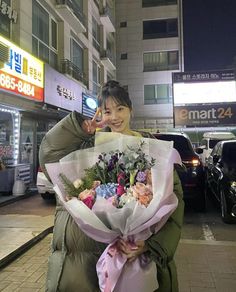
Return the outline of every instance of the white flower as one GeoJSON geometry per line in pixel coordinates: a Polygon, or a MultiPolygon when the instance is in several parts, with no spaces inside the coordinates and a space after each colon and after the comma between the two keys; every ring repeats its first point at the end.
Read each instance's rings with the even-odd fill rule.
{"type": "Polygon", "coordinates": [[[76,179],[73,183],[74,187],[78,189],[83,183],[84,182],[80,179],[76,179]]]}

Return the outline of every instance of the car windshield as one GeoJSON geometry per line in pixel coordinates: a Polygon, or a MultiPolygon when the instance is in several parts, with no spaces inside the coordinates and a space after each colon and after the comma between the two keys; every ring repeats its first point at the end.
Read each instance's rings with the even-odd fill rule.
{"type": "Polygon", "coordinates": [[[213,140],[209,140],[209,148],[213,149],[216,144],[220,141],[222,140],[219,139],[215,139],[213,140]]]}
{"type": "Polygon", "coordinates": [[[222,160],[230,165],[236,165],[236,154],[235,156],[236,150],[236,143],[225,143],[223,146],[222,156],[222,160]]]}
{"type": "Polygon", "coordinates": [[[169,141],[173,141],[174,143],[174,147],[179,153],[182,159],[187,156],[189,156],[193,154],[194,152],[192,147],[188,139],[183,136],[174,135],[170,135],[164,134],[165,135],[159,134],[155,136],[157,137],[155,138],[162,140],[169,141]]]}

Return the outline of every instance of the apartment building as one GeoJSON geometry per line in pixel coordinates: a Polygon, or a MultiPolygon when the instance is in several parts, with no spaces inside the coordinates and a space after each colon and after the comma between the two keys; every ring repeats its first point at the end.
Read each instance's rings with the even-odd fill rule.
{"type": "Polygon", "coordinates": [[[133,103],[134,112],[133,123],[133,127],[139,129],[145,128],[154,130],[173,127],[172,85],[172,72],[183,71],[182,18],[182,0],[118,0],[115,5],[116,17],[116,25],[117,79],[123,84],[127,86],[133,103]]]}
{"type": "Polygon", "coordinates": [[[102,83],[112,78],[116,78],[115,47],[115,33],[114,0],[1,0],[0,5],[0,158],[6,166],[29,164],[31,171],[31,180],[35,180],[38,164],[38,149],[43,136],[53,125],[72,110],[76,110],[88,116],[94,115],[96,97],[102,83]]]}

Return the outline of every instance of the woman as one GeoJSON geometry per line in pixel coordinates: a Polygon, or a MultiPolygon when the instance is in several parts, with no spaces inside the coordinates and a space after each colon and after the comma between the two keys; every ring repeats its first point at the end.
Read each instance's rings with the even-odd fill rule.
{"type": "MultiPolygon", "coordinates": [[[[109,81],[103,86],[101,95],[98,102],[101,110],[102,120],[97,123],[98,111],[92,120],[86,120],[79,114],[74,112],[67,116],[46,134],[41,144],[39,158],[41,166],[45,171],[45,163],[56,162],[61,158],[73,151],[93,146],[96,128],[106,125],[106,130],[117,132],[128,135],[152,137],[150,134],[137,132],[130,129],[130,121],[132,109],[132,105],[127,91],[115,81],[109,81]]],[[[99,291],[97,275],[96,274],[96,262],[105,248],[104,244],[94,241],[84,234],[74,222],[68,213],[62,206],[58,205],[56,211],[52,247],[52,253],[49,259],[49,264],[46,287],[46,291],[71,291],[92,292],[99,291]]],[[[130,250],[129,246],[122,240],[119,241],[119,248],[127,257],[130,262],[141,254],[145,252],[154,260],[157,266],[157,277],[159,284],[158,292],[174,292],[178,291],[178,284],[175,264],[173,259],[180,237],[184,208],[181,184],[177,174],[174,171],[174,191],[178,198],[179,202],[177,208],[167,222],[157,234],[153,235],[146,241],[140,241],[136,243],[138,248],[130,250]]]]}

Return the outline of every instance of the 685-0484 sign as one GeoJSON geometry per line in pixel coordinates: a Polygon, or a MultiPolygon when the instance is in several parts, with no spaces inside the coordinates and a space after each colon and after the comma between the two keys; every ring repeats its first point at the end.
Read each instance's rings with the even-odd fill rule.
{"type": "Polygon", "coordinates": [[[43,89],[35,85],[33,85],[27,82],[4,72],[0,70],[0,86],[1,88],[12,92],[18,94],[22,95],[26,97],[33,97],[33,98],[38,100],[41,101],[43,92],[43,89]]]}
{"type": "Polygon", "coordinates": [[[194,126],[215,126],[220,125],[218,126],[236,125],[236,103],[226,103],[228,104],[200,105],[175,106],[174,110],[174,114],[175,126],[185,126],[189,127],[194,126]]]}

